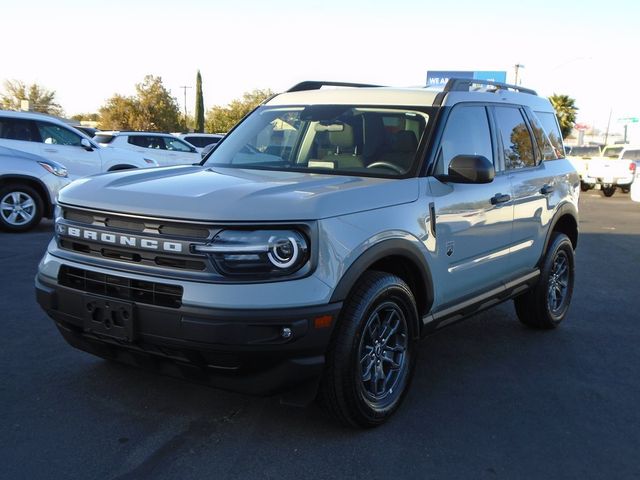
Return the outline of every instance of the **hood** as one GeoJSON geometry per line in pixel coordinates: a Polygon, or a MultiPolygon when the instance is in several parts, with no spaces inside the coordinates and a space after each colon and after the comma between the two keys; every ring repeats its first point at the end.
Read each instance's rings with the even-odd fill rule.
{"type": "Polygon", "coordinates": [[[8,156],[14,158],[18,158],[31,161],[43,161],[47,160],[44,157],[23,151],[13,149],[8,147],[0,146],[0,156],[8,156]]]}
{"type": "Polygon", "coordinates": [[[193,166],[173,167],[123,171],[88,177],[74,182],[62,191],[59,198],[61,203],[95,209],[157,217],[210,221],[287,221],[320,219],[415,201],[419,193],[418,178],[402,179],[388,179],[280,171],[248,170],[228,168],[193,166]]]}

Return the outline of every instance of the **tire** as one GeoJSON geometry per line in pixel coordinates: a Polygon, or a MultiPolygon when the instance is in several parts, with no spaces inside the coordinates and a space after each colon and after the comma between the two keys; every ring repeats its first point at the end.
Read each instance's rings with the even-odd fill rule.
{"type": "Polygon", "coordinates": [[[44,203],[37,191],[28,185],[18,184],[12,184],[0,188],[0,227],[4,230],[12,232],[23,232],[31,229],[38,225],[43,215],[44,207],[44,203]]]}
{"type": "Polygon", "coordinates": [[[575,278],[575,263],[573,246],[567,235],[560,233],[554,233],[544,259],[537,285],[530,291],[514,299],[517,316],[524,325],[540,329],[551,329],[557,327],[567,315],[571,300],[575,278]]]}
{"type": "Polygon", "coordinates": [[[602,187],[601,190],[602,192],[605,197],[612,197],[614,194],[616,190],[616,186],[610,186],[608,187],[602,187]]]}
{"type": "Polygon", "coordinates": [[[418,317],[414,296],[405,282],[395,275],[376,271],[370,271],[365,273],[350,293],[327,351],[325,371],[320,388],[320,398],[332,414],[345,425],[368,428],[383,424],[400,406],[409,388],[415,364],[418,317]]]}
{"type": "Polygon", "coordinates": [[[584,182],[581,182],[580,185],[581,191],[584,192],[591,190],[593,187],[590,185],[584,182]]]}
{"type": "Polygon", "coordinates": [[[621,191],[626,194],[630,193],[630,187],[621,187],[621,191]]]}

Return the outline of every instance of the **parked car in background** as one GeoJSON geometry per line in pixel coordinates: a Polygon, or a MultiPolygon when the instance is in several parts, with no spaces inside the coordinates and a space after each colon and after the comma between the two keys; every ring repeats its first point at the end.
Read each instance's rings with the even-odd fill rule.
{"type": "Polygon", "coordinates": [[[207,146],[216,144],[225,136],[222,134],[191,133],[190,133],[184,134],[178,134],[177,136],[182,139],[196,147],[196,148],[201,154],[203,150],[207,146]]]}
{"type": "Polygon", "coordinates": [[[637,167],[636,161],[629,158],[637,154],[635,152],[640,151],[640,147],[617,146],[608,146],[603,149],[601,156],[592,158],[589,163],[587,172],[588,174],[583,181],[592,188],[596,185],[600,185],[601,192],[607,197],[611,197],[619,186],[623,192],[628,193],[635,176],[637,167]]]}
{"type": "Polygon", "coordinates": [[[109,147],[114,147],[131,150],[144,155],[151,155],[162,166],[167,166],[196,163],[201,161],[201,157],[195,146],[171,134],[166,133],[148,132],[118,131],[101,131],[93,139],[102,146],[109,147]]]}
{"type": "Polygon", "coordinates": [[[587,183],[583,180],[588,176],[588,164],[591,158],[601,156],[601,151],[599,146],[573,146],[567,154],[567,158],[573,165],[580,177],[582,191],[586,191],[594,188],[595,184],[591,183],[587,183]]]}
{"type": "Polygon", "coordinates": [[[107,149],[101,147],[82,132],[52,116],[29,112],[0,111],[0,146],[11,148],[41,156],[65,165],[69,175],[72,179],[103,172],[110,171],[158,166],[153,157],[145,156],[123,149],[107,149]]]}
{"type": "Polygon", "coordinates": [[[70,182],[66,168],[62,164],[37,155],[0,146],[0,227],[4,230],[19,232],[28,230],[36,226],[40,221],[42,217],[52,218],[56,197],[59,190],[70,182]]]}

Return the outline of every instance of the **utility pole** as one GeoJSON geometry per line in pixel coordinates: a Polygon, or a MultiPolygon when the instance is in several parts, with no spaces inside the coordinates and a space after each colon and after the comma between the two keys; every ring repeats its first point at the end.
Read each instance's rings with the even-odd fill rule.
{"type": "Polygon", "coordinates": [[[608,141],[609,131],[612,113],[612,109],[610,109],[609,117],[608,119],[607,126],[606,130],[605,137],[604,145],[606,146],[608,141]]]}
{"type": "Polygon", "coordinates": [[[191,86],[181,86],[178,88],[182,88],[184,92],[184,110],[185,126],[185,130],[187,127],[187,93],[186,95],[187,89],[192,88],[191,86]]]}
{"type": "Polygon", "coordinates": [[[521,68],[525,68],[525,66],[521,64],[515,64],[514,69],[515,67],[515,80],[514,84],[517,85],[519,85],[519,71],[521,68]]]}

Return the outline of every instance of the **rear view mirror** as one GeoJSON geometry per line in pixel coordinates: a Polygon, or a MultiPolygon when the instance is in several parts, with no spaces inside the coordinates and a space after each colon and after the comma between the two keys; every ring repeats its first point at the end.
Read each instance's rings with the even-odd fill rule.
{"type": "Polygon", "coordinates": [[[448,174],[445,180],[454,183],[480,184],[492,182],[495,176],[495,169],[493,163],[483,156],[477,155],[459,155],[453,158],[449,166],[448,174]]]}

